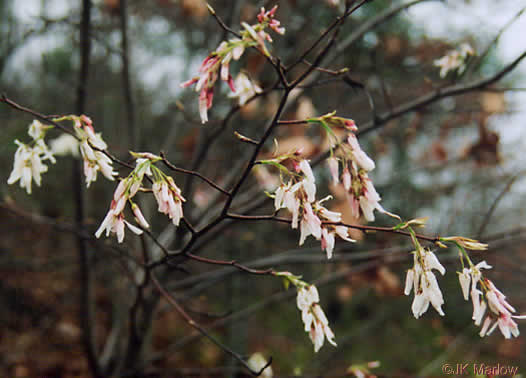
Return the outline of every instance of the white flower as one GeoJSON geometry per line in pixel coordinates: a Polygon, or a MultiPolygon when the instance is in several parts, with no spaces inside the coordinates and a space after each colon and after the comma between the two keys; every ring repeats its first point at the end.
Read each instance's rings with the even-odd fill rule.
{"type": "Polygon", "coordinates": [[[463,294],[465,300],[468,300],[469,294],[469,289],[471,277],[470,273],[470,269],[466,268],[464,268],[462,272],[463,273],[458,273],[459,275],[459,281],[463,294]]]}
{"type": "Polygon", "coordinates": [[[300,238],[299,245],[301,246],[309,235],[313,235],[318,241],[321,237],[321,222],[319,218],[314,214],[310,203],[306,202],[303,205],[303,214],[302,219],[300,223],[300,238]]]}
{"type": "Polygon", "coordinates": [[[13,169],[7,181],[9,185],[13,184],[20,180],[20,187],[25,188],[28,194],[32,194],[32,187],[31,189],[32,179],[39,187],[41,184],[41,174],[47,172],[48,168],[47,165],[43,164],[41,160],[49,160],[55,164],[55,160],[42,139],[39,139],[34,148],[24,144],[17,140],[14,141],[19,147],[15,153],[13,169]]]}
{"type": "MultiPolygon", "coordinates": [[[[257,94],[262,92],[262,90],[257,84],[253,83],[245,73],[240,72],[237,76],[234,82],[235,87],[237,91],[229,93],[228,97],[233,98],[237,98],[240,106],[246,105],[247,101],[257,94]]],[[[237,51],[234,49],[233,53],[237,51]]],[[[234,58],[237,55],[233,55],[234,58]]]]}
{"type": "Polygon", "coordinates": [[[352,152],[352,156],[355,163],[361,168],[367,171],[371,171],[375,168],[375,164],[373,160],[369,158],[361,148],[356,137],[353,133],[349,133],[347,140],[348,144],[351,146],[352,152]]]}
{"type": "Polygon", "coordinates": [[[319,294],[315,285],[309,285],[306,287],[304,286],[299,288],[297,292],[297,306],[299,310],[303,311],[310,308],[314,303],[319,303],[319,294]]]}
{"type": "Polygon", "coordinates": [[[75,157],[79,157],[79,141],[73,136],[65,133],[50,141],[49,143],[52,153],[58,156],[65,156],[70,155],[75,157]]]}
{"type": "Polygon", "coordinates": [[[334,334],[328,325],[328,321],[323,311],[319,305],[319,297],[317,289],[314,285],[309,285],[308,288],[304,287],[298,288],[297,303],[297,307],[302,313],[302,319],[305,331],[309,332],[309,336],[314,345],[315,352],[318,352],[323,345],[325,337],[329,343],[336,346],[334,339],[334,334]]]}
{"type": "Polygon", "coordinates": [[[117,237],[119,243],[123,243],[125,232],[125,225],[133,232],[138,235],[142,234],[144,232],[142,230],[126,221],[122,212],[123,211],[115,211],[118,205],[112,200],[112,206],[105,217],[95,234],[96,237],[99,238],[104,230],[106,232],[106,236],[109,236],[110,232],[115,233],[117,237]]]}
{"type": "Polygon", "coordinates": [[[334,184],[338,184],[339,182],[339,164],[338,159],[334,158],[335,157],[331,157],[327,159],[327,165],[328,165],[332,180],[334,184]]]}
{"type": "Polygon", "coordinates": [[[432,252],[424,249],[421,249],[414,252],[414,267],[407,272],[404,294],[409,296],[413,288],[414,292],[414,299],[412,305],[412,311],[415,318],[419,318],[422,314],[426,312],[430,303],[434,308],[442,317],[444,313],[441,307],[444,303],[443,296],[435,276],[432,270],[436,268],[443,276],[445,273],[445,269],[432,252]]]}
{"type": "Polygon", "coordinates": [[[474,49],[467,43],[463,43],[458,50],[453,50],[449,51],[446,55],[439,59],[434,61],[434,65],[441,68],[440,73],[440,77],[444,78],[449,71],[457,70],[460,75],[466,68],[466,60],[470,55],[474,55],[475,53],[474,49]]]}
{"type": "Polygon", "coordinates": [[[113,181],[115,175],[119,174],[113,170],[111,159],[102,152],[93,149],[86,138],[80,144],[80,148],[84,163],[84,173],[86,177],[86,184],[89,189],[90,183],[96,181],[98,171],[100,171],[108,180],[113,181]]]}
{"type": "Polygon", "coordinates": [[[33,120],[33,121],[30,125],[28,131],[28,135],[32,137],[33,141],[34,139],[35,141],[44,137],[46,131],[49,127],[46,126],[39,121],[37,120],[33,120]]]}

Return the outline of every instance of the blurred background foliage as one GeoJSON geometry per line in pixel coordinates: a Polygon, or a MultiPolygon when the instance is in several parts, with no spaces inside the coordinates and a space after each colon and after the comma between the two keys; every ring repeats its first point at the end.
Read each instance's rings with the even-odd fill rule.
{"type": "MultiPolygon", "coordinates": [[[[164,281],[203,325],[219,322],[214,334],[244,357],[256,352],[272,357],[275,376],[342,376],[350,365],[379,359],[381,365],[374,373],[383,376],[437,376],[443,363],[472,362],[526,366],[524,338],[505,340],[497,334],[481,339],[471,320],[471,305],[462,299],[455,271],[459,269],[455,251],[440,251],[449,274],[439,279],[446,301],[444,319],[431,310],[417,321],[410,314],[411,299],[402,295],[405,272],[411,264],[409,240],[388,234],[353,235],[359,242],[352,245],[337,243],[334,261],[326,262],[317,242],[308,241],[305,248],[297,249],[298,234],[282,224],[259,223],[234,224],[198,251],[204,256],[257,262],[303,275],[305,280],[318,283],[323,304],[339,347],[326,346],[316,356],[303,329],[292,290],[285,292],[280,281],[187,262],[184,273],[177,270],[164,274],[164,281]]],[[[395,119],[359,139],[363,147],[378,164],[372,176],[385,208],[407,218],[430,216],[426,234],[477,236],[490,243],[490,251],[475,255],[476,262],[485,259],[496,268],[488,274],[518,309],[526,309],[523,218],[524,188],[520,123],[510,121],[522,105],[501,90],[477,92],[441,100],[395,119]]],[[[0,105],[0,151],[2,211],[0,303],[1,311],[0,375],[7,377],[60,377],[89,376],[80,345],[80,330],[77,318],[78,272],[73,234],[57,230],[53,222],[72,224],[71,158],[57,159],[32,196],[6,183],[16,148],[13,139],[25,140],[31,117],[0,105]]],[[[164,152],[173,163],[184,168],[198,167],[201,173],[225,185],[240,170],[250,148],[236,140],[233,131],[257,139],[277,106],[278,92],[256,100],[233,115],[226,128],[221,121],[233,105],[224,85],[217,89],[209,125],[202,126],[198,120],[196,92],[179,89],[179,84],[195,75],[200,61],[226,37],[200,0],[129,0],[128,5],[131,79],[137,140],[135,151],[164,152]],[[210,137],[215,137],[204,161],[200,161],[200,145],[210,137]]],[[[54,0],[0,1],[0,90],[16,101],[45,114],[71,114],[74,108],[78,73],[80,2],[54,0]]],[[[465,83],[490,74],[507,64],[492,49],[483,61],[469,67],[465,76],[440,79],[433,62],[461,42],[469,42],[481,53],[499,31],[471,28],[447,41],[428,37],[423,20],[416,20],[403,10],[323,62],[333,71],[349,66],[351,78],[365,85],[374,100],[376,114],[381,115],[414,98],[457,81],[465,83]]],[[[92,41],[93,47],[88,88],[87,112],[115,155],[130,162],[131,133],[123,89],[119,0],[94,1],[92,41]]],[[[149,345],[128,370],[128,376],[242,376],[237,364],[207,340],[187,336],[192,332],[171,308],[161,301],[156,307],[149,345]]],[[[100,349],[114,323],[125,318],[134,295],[122,253],[138,254],[130,234],[124,248],[109,253],[90,243],[95,262],[97,336],[100,349]]],[[[294,61],[340,13],[326,1],[279,0],[278,18],[287,29],[285,36],[275,36],[271,51],[287,65],[294,61]]],[[[338,115],[353,118],[359,126],[371,121],[373,115],[364,90],[327,79],[324,85],[299,90],[286,112],[286,119],[301,119],[338,110],[338,115]]],[[[187,200],[185,214],[200,226],[215,215],[215,193],[199,181],[185,187],[186,176],[174,176],[187,200]]],[[[312,159],[328,147],[321,129],[301,126],[278,129],[281,152],[300,147],[312,159]]],[[[252,21],[260,6],[272,7],[271,1],[211,1],[218,15],[237,31],[240,21],[252,21]]],[[[87,193],[87,229],[94,232],[106,211],[115,185],[101,179],[87,193]]],[[[401,1],[374,0],[352,15],[341,31],[338,41],[342,43],[367,22],[401,1]]],[[[244,70],[265,89],[277,80],[270,66],[255,52],[247,52],[240,62],[233,62],[232,72],[244,70]]],[[[156,209],[150,198],[144,198],[144,207],[156,234],[172,249],[175,231],[163,217],[154,217],[156,209]]],[[[318,169],[319,193],[333,194],[332,209],[342,211],[345,221],[353,222],[341,193],[328,186],[328,173],[318,169]]],[[[253,176],[233,209],[238,209],[264,196],[262,186],[273,184],[253,176]]],[[[501,88],[513,86],[523,78],[514,73],[495,86],[501,88]]],[[[377,224],[391,225],[391,219],[378,215],[377,224]]],[[[258,213],[269,214],[272,206],[263,206],[258,213]]],[[[275,150],[271,143],[264,152],[267,156],[275,150]]],[[[482,7],[485,1],[464,2],[482,7]]]]}

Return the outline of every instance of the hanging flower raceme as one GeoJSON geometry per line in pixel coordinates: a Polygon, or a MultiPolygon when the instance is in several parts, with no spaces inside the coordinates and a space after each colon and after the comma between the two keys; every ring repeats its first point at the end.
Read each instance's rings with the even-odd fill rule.
{"type": "Polygon", "coordinates": [[[137,223],[141,227],[145,229],[149,228],[149,224],[144,217],[139,207],[132,200],[141,187],[145,173],[150,176],[152,175],[151,167],[154,160],[142,157],[141,154],[133,154],[137,157],[135,169],[125,179],[121,180],[114,193],[110,208],[107,214],[95,234],[98,239],[105,230],[108,237],[110,233],[116,233],[119,244],[124,241],[125,225],[133,232],[138,235],[143,233],[142,229],[132,224],[124,219],[124,210],[127,203],[130,204],[132,212],[137,223]]]}
{"type": "Polygon", "coordinates": [[[511,315],[517,311],[507,302],[506,297],[501,291],[496,288],[492,281],[488,279],[482,278],[482,274],[481,269],[491,269],[492,267],[486,263],[486,260],[463,270],[459,275],[459,281],[464,297],[467,301],[470,294],[473,305],[473,318],[475,325],[480,326],[487,309],[489,310],[480,332],[481,337],[491,334],[497,326],[506,339],[519,336],[518,326],[513,319],[526,319],[526,316],[521,316],[511,315]],[[477,288],[480,281],[482,291],[477,288]]]}
{"type": "Polygon", "coordinates": [[[45,133],[53,126],[46,126],[37,120],[34,120],[29,127],[28,134],[34,141],[30,144],[25,144],[17,140],[14,141],[18,146],[14,159],[13,169],[7,181],[9,185],[13,184],[19,181],[21,188],[25,188],[28,194],[32,194],[32,179],[39,187],[41,184],[41,174],[47,172],[48,168],[42,161],[47,160],[54,164],[56,160],[44,141],[45,133]]]}
{"type": "Polygon", "coordinates": [[[208,109],[212,107],[214,87],[218,77],[219,77],[228,84],[232,92],[236,92],[236,87],[229,71],[229,67],[231,60],[239,60],[246,48],[253,47],[258,47],[265,55],[269,56],[268,50],[266,49],[264,41],[272,42],[270,35],[264,30],[268,27],[280,34],[283,34],[285,30],[280,25],[279,21],[275,20],[274,16],[277,6],[275,6],[272,10],[267,12],[262,8],[258,18],[258,23],[252,26],[245,23],[241,23],[244,29],[240,32],[241,38],[234,38],[227,41],[222,41],[215,51],[210,54],[202,63],[199,69],[199,75],[181,84],[181,87],[185,88],[195,84],[195,91],[199,93],[199,112],[202,123],[208,122],[208,109]]]}
{"type": "Polygon", "coordinates": [[[86,186],[89,187],[92,182],[96,181],[99,170],[111,182],[118,173],[113,170],[112,161],[103,151],[107,149],[107,145],[103,140],[100,133],[95,133],[91,119],[84,115],[79,116],[69,116],[61,118],[55,121],[68,119],[74,121],[76,134],[80,141],[80,149],[84,164],[84,172],[86,179],[86,186]]]}
{"type": "Polygon", "coordinates": [[[396,218],[400,217],[386,211],[380,204],[381,199],[368,176],[368,172],[372,171],[375,167],[374,161],[362,150],[354,133],[358,130],[357,126],[353,120],[335,116],[336,111],[321,116],[308,119],[307,122],[320,124],[325,130],[328,136],[331,149],[331,155],[327,161],[333,184],[337,186],[341,184],[348,193],[347,197],[351,208],[352,215],[357,218],[362,216],[368,221],[374,221],[374,209],[396,218]],[[347,133],[347,137],[343,143],[339,143],[339,139],[332,129],[342,129],[347,133]],[[340,177],[340,163],[343,167],[342,173],[340,177]]]}
{"type": "Polygon", "coordinates": [[[412,305],[412,311],[415,317],[418,318],[427,311],[430,303],[442,317],[444,313],[441,307],[444,303],[443,296],[435,276],[432,270],[436,268],[443,276],[445,273],[445,269],[441,264],[433,252],[422,248],[418,243],[416,251],[413,252],[414,256],[414,264],[413,268],[408,270],[406,278],[404,294],[409,295],[414,290],[414,299],[412,305]]]}
{"type": "Polygon", "coordinates": [[[301,311],[301,315],[304,326],[305,332],[308,332],[316,353],[323,346],[325,339],[334,346],[338,346],[334,340],[335,336],[329,326],[328,321],[319,303],[320,300],[317,288],[313,285],[301,280],[301,276],[296,276],[288,272],[273,272],[274,275],[282,278],[286,289],[291,285],[295,286],[297,290],[297,295],[296,302],[297,308],[301,311]]]}
{"type": "Polygon", "coordinates": [[[297,292],[297,306],[301,313],[305,331],[309,333],[309,336],[314,346],[315,353],[323,346],[325,339],[334,346],[338,346],[334,340],[334,334],[330,328],[326,317],[322,309],[319,304],[319,295],[315,285],[303,285],[298,287],[297,292]]]}

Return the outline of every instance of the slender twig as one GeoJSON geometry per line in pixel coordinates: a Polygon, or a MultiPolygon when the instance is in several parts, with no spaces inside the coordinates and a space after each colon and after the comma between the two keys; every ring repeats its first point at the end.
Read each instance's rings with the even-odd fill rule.
{"type": "Polygon", "coordinates": [[[163,163],[170,169],[174,171],[194,176],[199,178],[204,181],[215,189],[224,194],[227,196],[230,196],[230,193],[208,178],[197,172],[191,170],[187,170],[182,168],[177,167],[170,163],[165,156],[164,152],[161,152],[160,155],[162,158],[163,163]]]}
{"type": "Polygon", "coordinates": [[[484,217],[484,220],[480,226],[477,234],[477,238],[481,238],[486,228],[489,223],[491,218],[499,203],[504,196],[509,191],[516,180],[520,175],[515,175],[510,179],[502,190],[495,199],[484,217]]]}
{"type": "Polygon", "coordinates": [[[264,269],[266,270],[253,269],[241,264],[234,260],[227,261],[212,259],[196,255],[189,253],[184,254],[191,259],[197,261],[208,264],[228,266],[232,266],[240,270],[251,274],[258,275],[268,275],[274,273],[274,269],[264,269]]]}
{"type": "Polygon", "coordinates": [[[293,63],[285,68],[286,73],[291,70],[300,63],[305,61],[306,58],[334,29],[338,27],[355,11],[371,0],[363,0],[358,4],[350,9],[346,9],[343,15],[339,17],[328,27],[326,29],[314,43],[306,49],[306,51],[293,63]]]}
{"type": "Polygon", "coordinates": [[[469,75],[477,68],[478,68],[494,46],[496,46],[501,37],[504,33],[513,23],[519,19],[526,10],[526,6],[525,8],[523,8],[502,27],[495,36],[482,53],[476,57],[474,61],[468,65],[465,75],[469,75]]]}
{"type": "Polygon", "coordinates": [[[237,353],[222,343],[214,337],[194,320],[175,299],[169,292],[167,292],[153,274],[152,276],[152,281],[159,292],[176,310],[185,320],[189,325],[211,341],[222,350],[229,354],[242,364],[252,375],[259,376],[272,362],[272,357],[260,370],[256,371],[252,370],[246,361],[237,353]]]}

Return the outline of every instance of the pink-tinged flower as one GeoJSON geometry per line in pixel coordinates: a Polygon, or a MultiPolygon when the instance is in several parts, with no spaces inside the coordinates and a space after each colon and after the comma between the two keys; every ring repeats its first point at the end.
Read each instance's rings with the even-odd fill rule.
{"type": "Polygon", "coordinates": [[[268,26],[277,33],[279,34],[283,34],[285,33],[285,29],[284,27],[280,27],[280,22],[274,18],[276,10],[277,10],[277,5],[276,5],[270,10],[265,12],[265,8],[261,8],[260,12],[257,17],[259,23],[261,24],[268,23],[268,26]]]}
{"type": "Polygon", "coordinates": [[[158,204],[158,211],[169,216],[174,225],[178,226],[183,215],[182,203],[186,200],[182,197],[180,189],[175,184],[175,183],[171,177],[167,177],[165,180],[153,182],[152,190],[155,198],[158,204]]]}
{"type": "Polygon", "coordinates": [[[370,171],[375,168],[375,164],[373,160],[369,158],[361,148],[355,135],[351,133],[348,136],[347,141],[351,148],[352,152],[351,152],[353,160],[360,168],[366,171],[370,171]]]}
{"type": "MultiPolygon", "coordinates": [[[[339,164],[338,159],[334,158],[335,157],[331,157],[327,159],[327,165],[328,165],[332,180],[334,184],[338,184],[339,182],[339,164]]],[[[348,184],[350,188],[350,174],[349,176],[349,182],[348,184]]]]}
{"type": "MultiPolygon", "coordinates": [[[[480,332],[480,336],[490,335],[497,326],[498,326],[501,332],[506,339],[519,336],[519,331],[518,326],[513,319],[526,319],[526,315],[515,316],[517,315],[511,315],[516,311],[515,308],[508,303],[504,294],[499,290],[495,286],[490,280],[485,279],[484,282],[487,289],[485,296],[490,311],[484,323],[480,332]],[[495,318],[496,318],[495,322],[490,329],[490,325],[495,318]]],[[[482,311],[478,316],[482,317],[483,313],[482,311]]]]}

